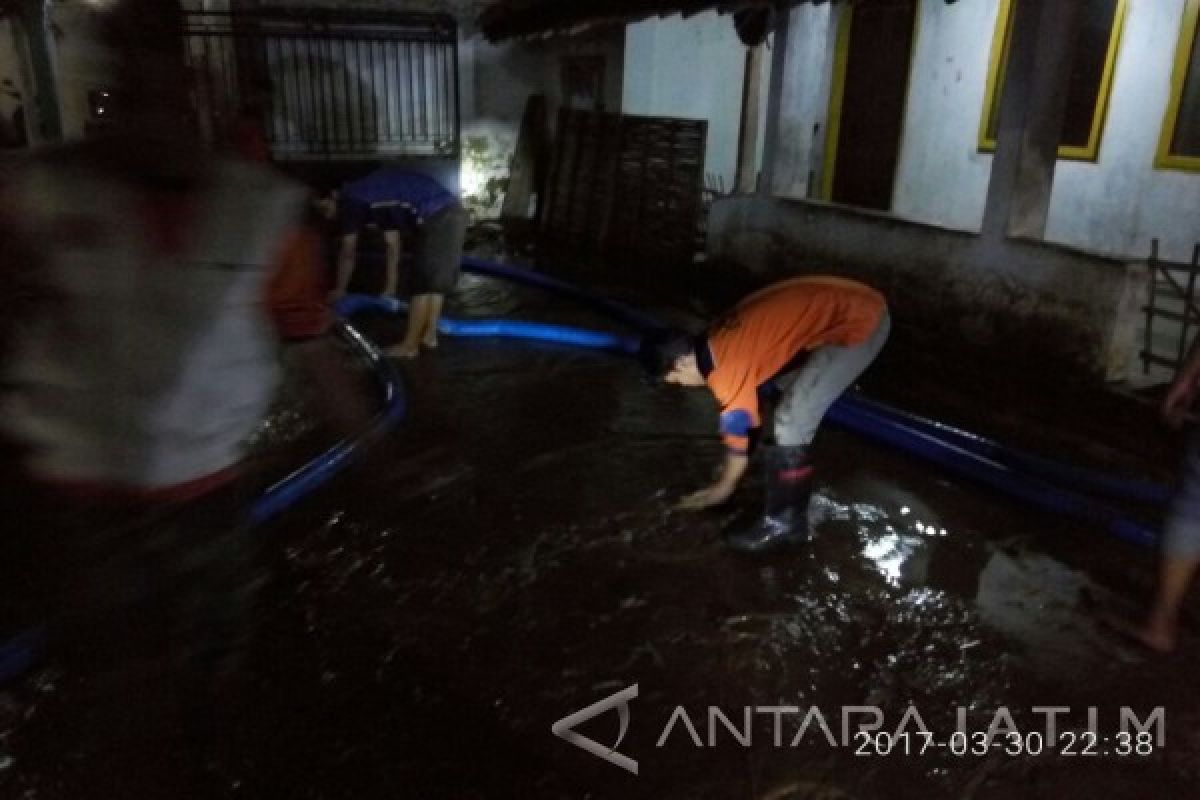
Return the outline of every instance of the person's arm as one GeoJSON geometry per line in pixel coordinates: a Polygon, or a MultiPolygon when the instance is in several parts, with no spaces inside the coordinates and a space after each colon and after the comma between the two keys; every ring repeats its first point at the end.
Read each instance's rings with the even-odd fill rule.
{"type": "Polygon", "coordinates": [[[385,278],[382,296],[395,296],[398,286],[399,268],[402,250],[400,231],[392,229],[383,231],[385,246],[385,278]]]}
{"type": "Polygon", "coordinates": [[[310,231],[301,230],[286,242],[275,270],[266,284],[266,304],[284,347],[284,359],[304,376],[306,385],[318,387],[313,394],[322,416],[339,435],[348,435],[362,429],[372,417],[373,409],[360,374],[349,366],[345,355],[331,335],[333,314],[325,302],[319,236],[310,231]]]}
{"type": "Polygon", "coordinates": [[[676,507],[681,510],[699,510],[724,503],[733,493],[746,471],[749,461],[748,454],[727,451],[719,476],[714,484],[684,497],[676,507]]]}
{"type": "Polygon", "coordinates": [[[357,252],[357,233],[346,233],[341,236],[338,249],[336,282],[332,294],[332,299],[336,300],[346,293],[354,271],[357,252]]]}
{"type": "Polygon", "coordinates": [[[1171,427],[1180,427],[1189,414],[1194,403],[1200,378],[1200,335],[1193,340],[1189,354],[1162,402],[1162,416],[1171,427]]]}
{"type": "Polygon", "coordinates": [[[747,469],[750,451],[750,434],[758,426],[756,397],[747,397],[746,408],[734,408],[726,410],[721,416],[721,430],[726,448],[726,456],[716,482],[705,488],[684,497],[676,507],[681,510],[700,510],[724,503],[733,493],[747,469]]]}

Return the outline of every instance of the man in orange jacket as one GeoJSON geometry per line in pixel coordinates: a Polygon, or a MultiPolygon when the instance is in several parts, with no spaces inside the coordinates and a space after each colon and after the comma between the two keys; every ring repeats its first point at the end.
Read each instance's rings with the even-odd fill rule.
{"type": "Polygon", "coordinates": [[[741,551],[760,552],[810,539],[807,515],[813,474],[808,451],[824,413],[878,355],[891,327],[885,299],[879,292],[863,284],[830,276],[809,276],[787,280],[748,296],[698,339],[678,338],[656,348],[657,372],[665,382],[690,387],[708,386],[721,406],[720,427],[728,452],[717,482],[682,499],[678,507],[694,511],[723,503],[730,497],[747,468],[752,443],[761,427],[760,395],[782,391],[773,416],[774,443],[764,448],[767,484],[765,513],[753,528],[729,537],[729,545],[741,551]]]}

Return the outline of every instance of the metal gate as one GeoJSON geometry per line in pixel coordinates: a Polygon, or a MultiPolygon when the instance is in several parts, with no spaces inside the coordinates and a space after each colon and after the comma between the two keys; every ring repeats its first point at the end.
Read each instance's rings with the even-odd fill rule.
{"type": "Polygon", "coordinates": [[[206,139],[215,144],[227,144],[238,136],[239,126],[259,126],[277,160],[424,156],[458,156],[460,140],[457,28],[452,16],[435,14],[274,9],[230,12],[189,12],[185,15],[184,46],[195,75],[195,97],[206,139]]]}

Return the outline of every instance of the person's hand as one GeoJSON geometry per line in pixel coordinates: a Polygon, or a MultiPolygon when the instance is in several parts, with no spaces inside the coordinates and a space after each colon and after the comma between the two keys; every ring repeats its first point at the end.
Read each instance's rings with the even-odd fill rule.
{"type": "Polygon", "coordinates": [[[1175,382],[1170,388],[1163,402],[1161,410],[1162,415],[1167,424],[1173,428],[1179,428],[1188,417],[1196,395],[1196,384],[1194,380],[1183,379],[1175,382]]]}
{"type": "Polygon", "coordinates": [[[699,511],[722,504],[731,496],[732,490],[720,485],[714,485],[689,494],[682,498],[675,507],[677,511],[699,511]]]}

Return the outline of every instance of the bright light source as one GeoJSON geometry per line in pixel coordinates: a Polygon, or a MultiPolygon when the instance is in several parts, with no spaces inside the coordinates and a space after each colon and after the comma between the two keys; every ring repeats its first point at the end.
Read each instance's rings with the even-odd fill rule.
{"type": "Polygon", "coordinates": [[[471,196],[479,194],[483,189],[485,182],[485,178],[481,171],[474,165],[470,159],[463,159],[460,174],[460,182],[462,194],[466,196],[471,196]]]}

